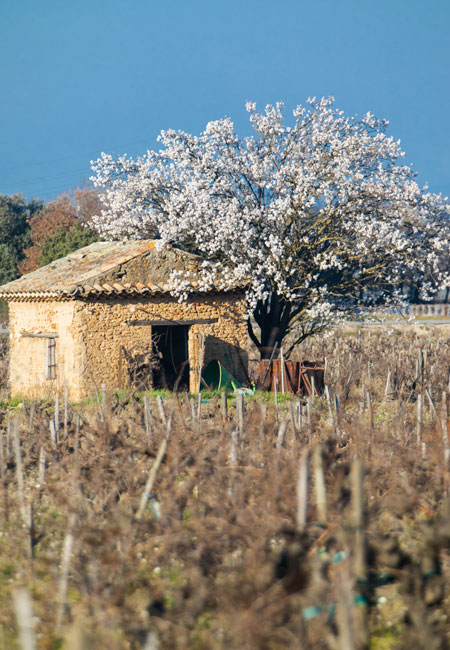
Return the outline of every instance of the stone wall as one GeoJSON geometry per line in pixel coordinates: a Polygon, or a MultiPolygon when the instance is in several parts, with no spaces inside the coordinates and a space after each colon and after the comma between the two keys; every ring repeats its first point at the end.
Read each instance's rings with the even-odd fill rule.
{"type": "Polygon", "coordinates": [[[199,383],[199,354],[203,343],[203,368],[213,359],[218,359],[237,378],[245,382],[246,378],[248,339],[245,318],[245,301],[240,294],[220,294],[191,298],[182,304],[170,297],[107,297],[88,301],[34,302],[10,302],[10,394],[33,398],[54,398],[57,393],[62,393],[66,379],[69,386],[69,398],[76,401],[92,394],[104,384],[109,390],[127,385],[127,366],[121,350],[150,344],[153,327],[146,325],[131,325],[130,321],[167,319],[173,321],[217,319],[215,323],[193,325],[189,327],[188,344],[190,368],[190,390],[196,393],[199,383]],[[43,334],[56,334],[56,379],[46,379],[46,339],[43,334]]]}
{"type": "Polygon", "coordinates": [[[130,325],[128,321],[156,320],[160,318],[175,321],[207,319],[218,319],[216,323],[191,325],[189,329],[188,345],[190,368],[190,392],[196,392],[198,388],[199,353],[203,336],[204,345],[203,368],[211,359],[218,359],[238,378],[245,381],[246,377],[248,339],[245,318],[245,301],[240,294],[224,294],[190,298],[187,302],[179,303],[171,297],[123,297],[110,297],[76,303],[73,324],[73,336],[76,343],[76,363],[81,369],[80,395],[93,394],[95,385],[99,386],[104,382],[109,389],[127,385],[126,363],[121,350],[122,346],[127,349],[151,343],[152,327],[147,325],[130,325]]]}
{"type": "Polygon", "coordinates": [[[72,336],[75,302],[11,302],[9,311],[10,347],[9,382],[11,395],[16,395],[33,398],[54,398],[56,394],[64,389],[64,381],[68,380],[71,397],[76,398],[80,392],[80,376],[75,355],[76,347],[72,336]],[[46,379],[46,339],[43,334],[57,335],[55,341],[56,379],[46,379]]]}

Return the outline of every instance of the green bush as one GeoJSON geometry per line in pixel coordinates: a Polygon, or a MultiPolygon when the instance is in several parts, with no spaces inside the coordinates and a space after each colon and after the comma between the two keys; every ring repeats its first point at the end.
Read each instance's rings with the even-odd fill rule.
{"type": "Polygon", "coordinates": [[[70,253],[99,240],[99,235],[88,227],[77,223],[71,230],[62,229],[58,229],[55,234],[45,239],[41,246],[39,261],[42,266],[48,264],[57,259],[64,257],[70,253]]]}

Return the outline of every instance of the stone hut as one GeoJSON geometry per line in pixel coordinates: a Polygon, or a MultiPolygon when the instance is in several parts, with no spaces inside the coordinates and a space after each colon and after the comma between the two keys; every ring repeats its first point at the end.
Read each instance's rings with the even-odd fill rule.
{"type": "Polygon", "coordinates": [[[241,289],[191,294],[186,301],[180,302],[171,293],[170,276],[174,270],[194,276],[199,264],[199,257],[172,247],[157,248],[154,241],[96,242],[14,281],[0,287],[0,298],[9,302],[10,368],[9,387],[11,395],[27,397],[51,397],[63,390],[67,380],[71,400],[79,400],[92,394],[104,384],[109,390],[127,386],[139,389],[166,387],[198,392],[200,384],[200,369],[216,358],[239,380],[245,382],[247,371],[247,334],[244,293],[241,289]]]}

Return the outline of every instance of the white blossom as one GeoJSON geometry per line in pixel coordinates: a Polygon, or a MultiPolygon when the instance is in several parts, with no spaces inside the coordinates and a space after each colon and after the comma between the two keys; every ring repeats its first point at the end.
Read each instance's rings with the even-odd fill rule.
{"type": "Polygon", "coordinates": [[[92,164],[94,185],[104,189],[102,213],[93,219],[97,229],[109,239],[157,237],[162,245],[171,243],[197,253],[203,259],[200,281],[194,285],[189,277],[173,276],[175,295],[184,300],[191,291],[208,291],[213,284],[225,290],[238,285],[245,287],[249,311],[262,331],[255,333],[249,320],[251,337],[263,348],[281,341],[289,330],[297,327],[303,336],[319,330],[337,318],[381,302],[399,303],[404,299],[401,288],[403,282],[419,282],[423,297],[429,297],[437,285],[448,286],[450,280],[440,267],[440,261],[448,249],[450,209],[443,198],[418,187],[412,168],[399,162],[404,156],[399,141],[386,134],[388,122],[368,113],[361,119],[349,118],[335,108],[333,98],[311,99],[294,110],[292,125],[285,123],[283,103],[269,106],[261,114],[251,101],[246,106],[255,135],[240,140],[229,118],[210,122],[199,136],[172,130],[160,133],[161,151],[150,151],[135,160],[125,154],[117,158],[104,154],[92,164]],[[434,284],[425,279],[433,276],[434,284]]]}

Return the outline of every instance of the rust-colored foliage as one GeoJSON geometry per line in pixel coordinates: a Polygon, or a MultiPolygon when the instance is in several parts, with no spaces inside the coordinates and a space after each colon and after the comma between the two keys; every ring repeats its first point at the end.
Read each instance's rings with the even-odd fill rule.
{"type": "Polygon", "coordinates": [[[41,246],[45,239],[52,236],[60,229],[71,230],[78,223],[89,225],[90,219],[99,209],[99,200],[97,192],[89,188],[77,188],[73,194],[63,193],[58,198],[47,205],[45,209],[36,214],[30,221],[32,245],[25,252],[25,258],[20,266],[20,270],[23,275],[36,269],[40,266],[39,258],[41,246]]]}

